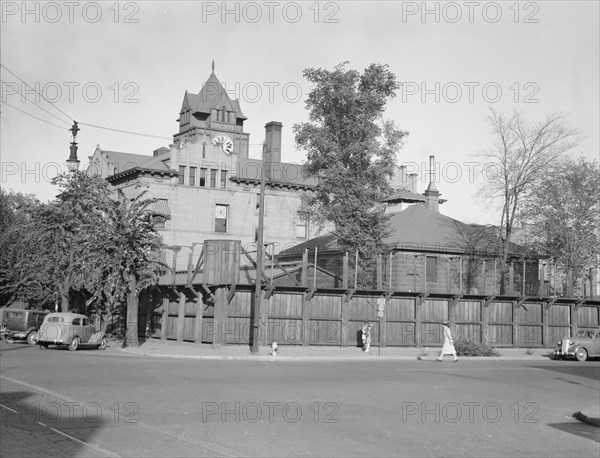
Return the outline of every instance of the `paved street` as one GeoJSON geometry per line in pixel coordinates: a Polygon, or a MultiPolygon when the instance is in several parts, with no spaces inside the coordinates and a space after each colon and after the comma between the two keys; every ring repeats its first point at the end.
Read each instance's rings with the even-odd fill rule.
{"type": "Polygon", "coordinates": [[[600,389],[600,366],[598,361],[579,362],[541,360],[524,361],[462,359],[458,364],[411,360],[335,361],[280,360],[230,361],[151,358],[123,353],[117,349],[68,351],[61,349],[42,350],[25,345],[1,343],[0,348],[2,423],[1,456],[400,456],[597,456],[600,452],[600,429],[573,420],[572,414],[598,400],[600,389]]]}

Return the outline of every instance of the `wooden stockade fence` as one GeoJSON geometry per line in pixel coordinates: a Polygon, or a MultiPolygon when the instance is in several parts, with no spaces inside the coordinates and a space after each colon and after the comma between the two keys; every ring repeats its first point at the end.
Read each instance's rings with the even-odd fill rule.
{"type": "MultiPolygon", "coordinates": [[[[306,262],[297,278],[282,266],[277,267],[294,281],[287,285],[275,285],[268,275],[263,276],[263,295],[260,317],[259,343],[265,346],[276,340],[280,345],[303,345],[356,346],[360,344],[360,330],[366,320],[372,322],[372,344],[376,346],[436,346],[442,343],[441,321],[449,320],[455,337],[499,347],[552,347],[562,338],[575,335],[579,329],[600,328],[600,300],[457,294],[429,294],[401,291],[360,291],[344,288],[318,288],[317,270],[306,262]]],[[[140,297],[139,330],[145,337],[214,344],[250,344],[254,299],[254,283],[240,283],[241,253],[255,263],[237,241],[206,241],[195,266],[190,259],[187,272],[175,273],[152,291],[140,297]]]]}
{"type": "MultiPolygon", "coordinates": [[[[343,292],[317,291],[309,299],[307,293],[287,287],[277,288],[263,304],[264,312],[260,337],[260,345],[268,345],[274,340],[283,345],[311,345],[356,346],[360,341],[358,334],[365,320],[373,322],[372,335],[373,345],[390,346],[433,346],[442,344],[441,322],[447,319],[452,322],[454,336],[499,347],[550,347],[563,337],[575,335],[579,329],[600,327],[599,314],[600,304],[583,305],[565,300],[555,301],[524,301],[501,297],[491,300],[479,297],[464,296],[460,298],[438,297],[434,298],[400,294],[387,297],[356,294],[346,302],[343,292]],[[379,305],[383,305],[383,317],[378,317],[379,305]]],[[[163,295],[163,304],[148,313],[151,301],[141,301],[140,327],[149,337],[201,343],[232,344],[249,344],[253,295],[253,291],[245,286],[237,288],[230,303],[223,297],[223,314],[215,313],[215,303],[205,303],[189,291],[182,290],[176,299],[174,291],[165,288],[155,289],[154,297],[163,295]]]]}

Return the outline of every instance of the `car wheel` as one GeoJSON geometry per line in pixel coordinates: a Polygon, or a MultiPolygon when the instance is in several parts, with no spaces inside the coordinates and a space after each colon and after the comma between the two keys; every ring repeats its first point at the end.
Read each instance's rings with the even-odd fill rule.
{"type": "Polygon", "coordinates": [[[44,349],[44,350],[48,348],[49,344],[47,343],[40,343],[39,345],[40,349],[44,349]]]}
{"type": "Polygon", "coordinates": [[[581,348],[579,349],[578,349],[575,356],[578,361],[583,362],[587,360],[588,354],[586,350],[587,349],[581,348]]]}
{"type": "Polygon", "coordinates": [[[33,331],[27,335],[27,343],[30,345],[34,345],[37,343],[37,339],[38,335],[37,332],[33,331]]]}
{"type": "Polygon", "coordinates": [[[106,337],[103,337],[101,342],[99,346],[96,348],[103,350],[105,350],[107,346],[107,341],[106,337]]]}
{"type": "Polygon", "coordinates": [[[79,339],[78,337],[74,337],[71,342],[68,348],[69,348],[70,351],[75,351],[78,349],[79,345],[79,339]]]}

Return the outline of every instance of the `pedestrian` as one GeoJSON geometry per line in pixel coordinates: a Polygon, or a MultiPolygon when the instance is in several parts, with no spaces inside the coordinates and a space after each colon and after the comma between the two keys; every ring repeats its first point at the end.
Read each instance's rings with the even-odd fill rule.
{"type": "Polygon", "coordinates": [[[457,362],[458,359],[454,345],[452,336],[448,321],[442,322],[443,330],[443,337],[444,339],[441,351],[437,361],[441,362],[444,355],[451,355],[455,358],[453,362],[457,362]]]}
{"type": "Polygon", "coordinates": [[[370,347],[371,339],[371,331],[372,323],[365,321],[362,330],[363,351],[368,352],[370,347]]]}

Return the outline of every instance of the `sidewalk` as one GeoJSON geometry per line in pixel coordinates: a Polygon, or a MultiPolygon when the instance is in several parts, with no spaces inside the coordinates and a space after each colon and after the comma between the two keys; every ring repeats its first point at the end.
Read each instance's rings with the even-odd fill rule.
{"type": "MultiPolygon", "coordinates": [[[[278,356],[271,356],[271,347],[261,346],[257,354],[252,354],[248,345],[223,345],[219,348],[215,348],[210,344],[200,344],[172,341],[163,341],[156,339],[151,339],[136,348],[130,347],[122,349],[116,341],[109,346],[114,349],[130,354],[148,357],[218,360],[284,360],[326,361],[345,360],[362,361],[387,360],[416,360],[420,355],[424,361],[433,361],[439,353],[440,347],[421,348],[407,347],[389,347],[380,349],[373,345],[368,354],[357,347],[314,346],[307,347],[299,346],[279,346],[278,356]]],[[[552,350],[544,349],[516,349],[509,348],[498,350],[501,357],[461,357],[460,361],[479,360],[547,360],[552,350]]]]}

